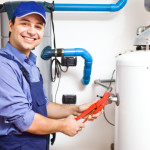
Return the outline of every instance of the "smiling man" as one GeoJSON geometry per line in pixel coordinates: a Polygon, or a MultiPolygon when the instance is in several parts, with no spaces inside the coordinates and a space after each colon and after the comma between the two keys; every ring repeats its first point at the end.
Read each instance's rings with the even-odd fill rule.
{"type": "MultiPolygon", "coordinates": [[[[15,18],[15,22],[14,25],[10,19],[9,24],[9,31],[11,32],[10,39],[10,44],[23,53],[28,56],[29,56],[31,50],[37,46],[38,45],[39,45],[42,39],[44,31],[44,28],[46,21],[43,15],[42,14],[40,18],[40,15],[32,12],[32,14],[30,11],[30,14],[21,16],[14,13],[13,18],[14,20],[15,18]]],[[[32,5],[31,6],[32,8],[32,5]]]]}
{"type": "MultiPolygon", "coordinates": [[[[94,103],[94,101],[89,103],[78,106],[76,105],[63,105],[49,102],[45,94],[43,86],[43,81],[38,69],[36,65],[36,56],[30,51],[34,48],[39,45],[43,37],[45,24],[46,24],[46,18],[45,11],[42,5],[32,1],[27,2],[21,2],[15,10],[12,18],[9,22],[10,39],[6,46],[0,50],[0,150],[48,150],[49,140],[49,133],[61,132],[69,136],[73,136],[77,134],[84,126],[84,124],[77,121],[73,118],[81,113],[94,103]]],[[[97,118],[100,114],[95,114],[90,120],[97,118]]]]}

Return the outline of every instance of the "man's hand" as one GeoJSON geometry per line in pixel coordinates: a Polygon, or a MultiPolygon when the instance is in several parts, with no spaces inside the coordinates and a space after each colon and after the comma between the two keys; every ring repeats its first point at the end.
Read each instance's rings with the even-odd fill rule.
{"type": "MultiPolygon", "coordinates": [[[[90,102],[79,106],[78,115],[79,115],[87,109],[92,105],[98,101],[99,100],[95,100],[90,102]]],[[[96,113],[98,114],[93,114],[92,116],[90,115],[85,117],[86,119],[88,117],[87,121],[88,120],[89,121],[93,121],[94,119],[98,119],[96,118],[100,116],[100,113],[96,113]]],[[[101,112],[103,113],[103,109],[101,112]]]]}
{"type": "Polygon", "coordinates": [[[67,135],[72,136],[76,135],[78,132],[82,130],[82,128],[86,127],[85,126],[84,123],[79,123],[81,122],[76,121],[73,115],[71,115],[64,120],[63,121],[62,131],[60,131],[67,135]]]}

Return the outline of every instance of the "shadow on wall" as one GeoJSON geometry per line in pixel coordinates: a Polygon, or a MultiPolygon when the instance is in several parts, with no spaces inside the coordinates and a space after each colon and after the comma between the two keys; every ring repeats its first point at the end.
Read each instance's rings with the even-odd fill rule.
{"type": "Polygon", "coordinates": [[[55,20],[64,20],[62,21],[66,20],[69,21],[67,20],[78,21],[91,21],[89,20],[94,21],[105,21],[114,19],[118,14],[120,12],[68,12],[70,13],[66,12],[54,12],[54,16],[55,20]]]}

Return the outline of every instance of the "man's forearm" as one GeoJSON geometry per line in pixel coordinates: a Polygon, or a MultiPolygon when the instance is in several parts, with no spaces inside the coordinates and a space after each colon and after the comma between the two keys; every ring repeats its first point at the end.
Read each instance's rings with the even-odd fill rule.
{"type": "Polygon", "coordinates": [[[70,115],[78,115],[79,107],[80,106],[74,105],[64,105],[51,102],[50,102],[47,107],[47,113],[49,118],[58,119],[65,118],[69,116],[70,115]]]}
{"type": "Polygon", "coordinates": [[[28,129],[25,131],[33,134],[41,134],[41,135],[53,133],[58,132],[63,132],[61,131],[63,127],[63,120],[56,120],[45,117],[37,113],[35,113],[34,119],[32,123],[28,129]]]}
{"type": "Polygon", "coordinates": [[[34,134],[43,135],[57,132],[61,132],[67,135],[72,136],[76,135],[79,132],[77,131],[81,131],[81,130],[85,125],[82,123],[78,122],[75,120],[73,115],[70,116],[63,120],[57,120],[48,118],[41,115],[37,113],[35,113],[34,119],[31,125],[30,126],[26,131],[27,132],[34,134]]]}
{"type": "MultiPolygon", "coordinates": [[[[72,136],[76,135],[84,126],[84,123],[81,123],[75,120],[74,115],[78,115],[84,111],[90,106],[97,101],[92,101],[89,103],[78,106],[76,105],[63,105],[50,102],[47,107],[47,111],[48,117],[45,117],[37,113],[35,113],[34,120],[33,119],[31,126],[25,131],[33,134],[48,134],[57,132],[61,132],[67,135],[72,136]],[[57,120],[61,118],[66,118],[63,120],[57,120]]],[[[94,117],[88,119],[88,120],[92,120],[98,117],[99,115],[99,113],[96,114],[92,116],[94,117]]]]}

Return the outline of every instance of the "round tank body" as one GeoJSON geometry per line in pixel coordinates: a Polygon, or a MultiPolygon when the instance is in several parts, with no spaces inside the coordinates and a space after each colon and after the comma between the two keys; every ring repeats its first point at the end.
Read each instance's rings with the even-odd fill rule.
{"type": "MultiPolygon", "coordinates": [[[[32,52],[37,56],[37,60],[36,63],[43,77],[44,85],[46,92],[46,94],[51,102],[52,99],[51,88],[50,67],[50,61],[48,60],[49,61],[42,60],[40,56],[41,52],[46,46],[51,45],[51,17],[50,12],[46,12],[46,23],[45,30],[44,34],[43,39],[39,46],[36,47],[32,52]]],[[[8,34],[9,35],[8,25],[9,21],[8,17],[7,12],[3,12],[1,13],[0,14],[1,20],[0,22],[1,30],[0,34],[1,32],[0,38],[1,36],[1,47],[4,47],[9,40],[8,34]]],[[[12,4],[13,6],[13,1],[12,4]]]]}
{"type": "Polygon", "coordinates": [[[127,53],[121,56],[117,59],[116,78],[116,91],[118,95],[119,101],[120,99],[120,105],[116,106],[116,110],[115,143],[115,150],[145,150],[150,149],[150,96],[149,98],[150,90],[150,51],[137,51],[135,52],[127,53]]]}

